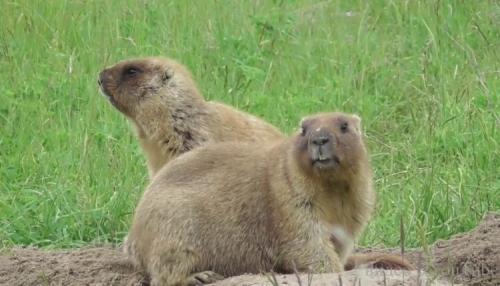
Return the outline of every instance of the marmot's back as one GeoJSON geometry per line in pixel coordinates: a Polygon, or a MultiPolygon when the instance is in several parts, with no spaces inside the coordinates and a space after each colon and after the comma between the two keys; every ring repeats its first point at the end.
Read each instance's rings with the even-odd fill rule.
{"type": "Polygon", "coordinates": [[[115,108],[127,117],[134,125],[141,148],[145,154],[149,171],[150,179],[167,163],[173,158],[207,143],[229,141],[233,140],[242,141],[260,141],[285,137],[279,129],[257,117],[224,104],[205,101],[199,91],[188,69],[175,60],[163,57],[147,57],[127,60],[115,64],[105,69],[100,73],[98,82],[101,91],[115,108]]]}
{"type": "MultiPolygon", "coordinates": [[[[217,269],[218,274],[227,275],[245,269],[252,272],[268,269],[277,258],[277,254],[270,250],[278,243],[269,239],[269,231],[278,227],[273,224],[273,213],[267,212],[274,203],[266,184],[266,158],[262,156],[270,146],[263,144],[258,145],[249,143],[228,142],[203,146],[180,156],[164,167],[154,179],[138,205],[134,221],[169,221],[165,224],[161,223],[151,224],[147,229],[152,233],[148,236],[168,242],[169,246],[193,252],[200,256],[200,269],[217,269]]],[[[143,227],[133,228],[139,224],[133,223],[129,237],[139,237],[144,231],[143,227]]],[[[154,244],[154,240],[138,239],[136,243],[154,244]]]]}

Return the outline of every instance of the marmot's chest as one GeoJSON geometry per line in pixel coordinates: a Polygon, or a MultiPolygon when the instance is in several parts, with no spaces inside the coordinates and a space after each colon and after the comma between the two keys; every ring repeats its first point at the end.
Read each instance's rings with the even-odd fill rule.
{"type": "Polygon", "coordinates": [[[333,197],[321,205],[321,210],[318,212],[319,218],[325,225],[332,227],[341,227],[349,236],[357,235],[364,222],[363,210],[365,207],[361,202],[354,199],[348,195],[338,195],[333,197]]]}

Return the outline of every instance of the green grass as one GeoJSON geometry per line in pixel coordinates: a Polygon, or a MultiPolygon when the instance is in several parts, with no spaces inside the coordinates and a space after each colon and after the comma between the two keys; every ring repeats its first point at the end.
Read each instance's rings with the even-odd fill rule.
{"type": "Polygon", "coordinates": [[[401,215],[405,229],[406,247],[419,246],[473,228],[487,210],[500,210],[500,98],[500,60],[499,37],[500,5],[488,0],[468,1],[447,0],[435,1],[344,0],[324,1],[301,0],[293,1],[161,1],[157,0],[123,1],[70,0],[38,1],[19,0],[2,2],[0,45],[0,245],[29,244],[49,247],[70,247],[98,241],[120,242],[127,230],[135,206],[147,182],[147,170],[129,124],[98,92],[96,78],[100,69],[122,59],[140,56],[165,55],[179,60],[191,70],[205,98],[227,103],[260,116],[287,132],[294,130],[302,116],[322,111],[339,110],[360,114],[374,166],[378,201],[373,218],[360,242],[364,245],[381,244],[395,246],[399,244],[401,215]]]}

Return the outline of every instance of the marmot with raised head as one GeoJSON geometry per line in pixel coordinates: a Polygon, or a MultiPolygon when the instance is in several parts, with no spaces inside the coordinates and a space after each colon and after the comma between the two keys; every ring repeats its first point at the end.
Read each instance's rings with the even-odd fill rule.
{"type": "Polygon", "coordinates": [[[331,239],[340,229],[354,239],[360,235],[373,210],[375,198],[370,160],[362,138],[360,127],[361,118],[356,115],[333,112],[307,116],[301,122],[301,131],[287,138],[266,142],[226,142],[206,145],[185,153],[173,160],[158,173],[142,196],[136,209],[124,250],[134,265],[150,276],[152,285],[200,285],[231,276],[272,270],[282,273],[292,273],[295,269],[300,272],[310,271],[314,273],[343,271],[352,243],[332,243],[331,239]]]}
{"type": "Polygon", "coordinates": [[[224,104],[203,99],[188,69],[178,62],[172,59],[164,57],[145,57],[122,61],[104,69],[99,73],[98,82],[101,92],[108,97],[111,104],[135,125],[136,133],[142,150],[146,158],[150,180],[157,173],[160,168],[173,158],[192,149],[210,142],[234,141],[254,141],[279,139],[285,136],[278,128],[254,116],[224,104]]]}

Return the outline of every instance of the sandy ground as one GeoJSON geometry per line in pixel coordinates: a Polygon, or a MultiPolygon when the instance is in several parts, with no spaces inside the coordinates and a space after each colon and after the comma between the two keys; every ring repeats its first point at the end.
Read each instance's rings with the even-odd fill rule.
{"type": "MultiPolygon", "coordinates": [[[[362,285],[366,286],[389,285],[500,285],[500,214],[490,212],[477,228],[469,232],[457,235],[448,240],[440,240],[429,247],[427,251],[420,249],[407,249],[404,256],[415,265],[420,265],[421,270],[413,272],[396,270],[358,269],[339,274],[309,275],[245,275],[228,278],[213,284],[215,286],[225,286],[276,285],[271,282],[276,281],[280,285],[362,285]]],[[[108,245],[96,245],[91,247],[68,250],[43,250],[35,248],[15,248],[3,249],[0,254],[0,285],[127,285],[132,286],[149,285],[140,274],[134,272],[127,263],[120,250],[108,245]]],[[[393,248],[359,248],[358,252],[380,251],[388,253],[399,254],[400,250],[393,248]]]]}

